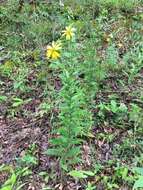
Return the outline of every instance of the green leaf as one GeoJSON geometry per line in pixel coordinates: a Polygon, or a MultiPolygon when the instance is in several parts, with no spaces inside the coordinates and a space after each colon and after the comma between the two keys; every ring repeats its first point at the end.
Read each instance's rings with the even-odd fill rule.
{"type": "Polygon", "coordinates": [[[27,163],[28,164],[37,164],[37,158],[31,155],[28,154],[26,155],[22,158],[22,161],[27,163]]]}
{"type": "Polygon", "coordinates": [[[13,98],[14,104],[13,102],[12,107],[17,107],[23,104],[24,102],[22,99],[18,98],[13,98]]]}
{"type": "Polygon", "coordinates": [[[94,176],[95,174],[91,171],[83,171],[83,173],[89,176],[94,176]]]}
{"type": "Polygon", "coordinates": [[[94,176],[94,173],[90,171],[85,171],[81,170],[77,171],[78,170],[71,170],[73,171],[69,172],[69,176],[70,175],[75,178],[82,178],[80,179],[85,178],[87,178],[89,176],[94,176]]]}
{"type": "Polygon", "coordinates": [[[46,176],[48,173],[45,171],[43,171],[39,173],[39,176],[46,176]]]}
{"type": "Polygon", "coordinates": [[[0,102],[3,102],[7,100],[7,97],[6,96],[2,96],[1,94],[0,98],[0,102]]]}
{"type": "Polygon", "coordinates": [[[143,176],[140,176],[139,178],[135,183],[133,187],[133,190],[139,188],[143,187],[143,176]]]}
{"type": "Polygon", "coordinates": [[[16,190],[20,190],[27,184],[25,183],[23,184],[22,184],[16,188],[16,190]]]}
{"type": "Polygon", "coordinates": [[[61,154],[59,149],[53,149],[55,148],[51,149],[47,149],[49,150],[45,151],[45,154],[52,156],[60,156],[61,154]]]}
{"type": "Polygon", "coordinates": [[[7,185],[9,186],[2,187],[0,190],[12,190],[12,189],[11,185],[7,185]]]}
{"type": "Polygon", "coordinates": [[[80,154],[80,147],[74,147],[72,148],[68,151],[66,156],[68,157],[72,157],[77,156],[80,154]]]}
{"type": "Polygon", "coordinates": [[[4,184],[1,190],[13,190],[13,187],[16,182],[17,177],[15,173],[13,172],[11,176],[4,184]]]}
{"type": "Polygon", "coordinates": [[[116,101],[112,100],[111,103],[111,111],[114,113],[116,113],[118,109],[116,101]]]}
{"type": "Polygon", "coordinates": [[[86,176],[82,171],[72,170],[74,171],[69,172],[69,175],[75,178],[80,178],[78,179],[87,178],[87,174],[86,176]]]}
{"type": "Polygon", "coordinates": [[[121,103],[119,109],[121,112],[127,112],[128,110],[127,106],[123,103],[121,103]]]}
{"type": "Polygon", "coordinates": [[[143,168],[138,167],[134,167],[133,170],[134,171],[143,176],[143,168]]]}
{"type": "Polygon", "coordinates": [[[16,177],[17,178],[14,172],[9,179],[4,183],[3,187],[5,187],[10,188],[11,186],[11,190],[14,185],[16,181],[16,177]]]}
{"type": "Polygon", "coordinates": [[[63,170],[67,172],[68,172],[68,166],[62,159],[60,161],[60,165],[63,170]]]}
{"type": "Polygon", "coordinates": [[[12,190],[13,187],[16,182],[17,177],[13,170],[14,169],[10,166],[4,166],[3,164],[1,168],[0,166],[0,170],[1,172],[4,171],[9,171],[7,172],[12,174],[11,175],[7,180],[2,187],[2,189],[0,190],[12,190]]]}
{"type": "Polygon", "coordinates": [[[52,190],[51,187],[45,187],[41,190],[52,190]]]}
{"type": "Polygon", "coordinates": [[[124,168],[122,174],[122,179],[126,179],[128,172],[128,168],[124,168]]]}
{"type": "Polygon", "coordinates": [[[28,167],[24,167],[23,169],[18,172],[17,173],[19,177],[19,175],[22,176],[26,176],[32,174],[32,172],[28,167]]]}

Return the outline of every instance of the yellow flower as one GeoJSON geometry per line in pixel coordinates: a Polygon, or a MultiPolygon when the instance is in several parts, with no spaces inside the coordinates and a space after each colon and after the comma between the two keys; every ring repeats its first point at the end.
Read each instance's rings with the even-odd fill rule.
{"type": "Polygon", "coordinates": [[[47,58],[56,59],[58,59],[60,56],[60,50],[62,49],[62,45],[60,41],[55,42],[53,41],[51,45],[52,46],[47,46],[47,50],[46,54],[47,58]]]}
{"type": "Polygon", "coordinates": [[[71,27],[73,26],[71,25],[67,27],[66,26],[65,30],[62,31],[64,37],[65,36],[66,36],[66,40],[71,40],[75,34],[74,31],[75,33],[75,28],[71,27]]]}

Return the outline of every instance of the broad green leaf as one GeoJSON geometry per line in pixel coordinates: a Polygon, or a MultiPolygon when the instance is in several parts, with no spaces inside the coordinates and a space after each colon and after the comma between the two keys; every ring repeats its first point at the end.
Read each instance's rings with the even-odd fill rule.
{"type": "Polygon", "coordinates": [[[13,187],[16,181],[16,177],[17,178],[14,172],[9,179],[4,183],[4,186],[9,186],[13,187]]]}
{"type": "Polygon", "coordinates": [[[2,102],[7,100],[7,96],[2,96],[1,94],[0,98],[0,102],[2,102]]]}
{"type": "Polygon", "coordinates": [[[26,155],[22,158],[22,161],[26,162],[28,164],[37,164],[37,158],[31,155],[28,154],[26,155]]]}
{"type": "Polygon", "coordinates": [[[134,171],[143,176],[143,168],[138,167],[134,167],[133,170],[134,171]]]}
{"type": "Polygon", "coordinates": [[[94,176],[95,174],[91,171],[83,171],[83,173],[89,176],[94,176]]]}
{"type": "Polygon", "coordinates": [[[80,179],[84,178],[87,178],[87,174],[86,176],[82,171],[72,170],[74,171],[69,172],[69,175],[75,178],[80,178],[78,179],[82,178],[80,179]]]}
{"type": "Polygon", "coordinates": [[[0,190],[12,190],[12,186],[11,185],[7,185],[9,186],[2,187],[0,190]]]}
{"type": "Polygon", "coordinates": [[[121,112],[127,112],[128,108],[127,107],[124,103],[121,103],[119,109],[121,112]]]}
{"type": "Polygon", "coordinates": [[[43,171],[39,173],[39,176],[45,176],[49,174],[45,171],[43,171]]]}
{"type": "Polygon", "coordinates": [[[140,176],[139,178],[135,183],[133,187],[133,190],[137,189],[138,188],[143,188],[143,176],[140,176]]]}
{"type": "Polygon", "coordinates": [[[122,179],[125,179],[127,176],[128,172],[128,168],[124,168],[123,171],[122,175],[122,179]]]}
{"type": "Polygon", "coordinates": [[[70,175],[75,178],[87,178],[89,176],[94,176],[94,173],[90,171],[85,171],[81,170],[77,171],[78,170],[74,170],[70,172],[69,171],[69,175],[70,175]]]}

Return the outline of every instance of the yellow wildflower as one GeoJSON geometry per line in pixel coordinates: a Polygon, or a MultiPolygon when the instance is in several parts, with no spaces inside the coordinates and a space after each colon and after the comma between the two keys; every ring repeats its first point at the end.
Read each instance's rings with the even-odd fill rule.
{"type": "Polygon", "coordinates": [[[66,40],[71,40],[75,34],[74,31],[75,33],[75,28],[71,27],[73,26],[71,25],[67,27],[66,26],[65,30],[62,31],[64,37],[65,36],[66,36],[66,40]]]}
{"type": "Polygon", "coordinates": [[[51,45],[47,46],[47,50],[46,54],[47,58],[56,59],[58,59],[60,56],[60,50],[62,49],[62,45],[60,41],[55,42],[53,41],[51,45]]]}

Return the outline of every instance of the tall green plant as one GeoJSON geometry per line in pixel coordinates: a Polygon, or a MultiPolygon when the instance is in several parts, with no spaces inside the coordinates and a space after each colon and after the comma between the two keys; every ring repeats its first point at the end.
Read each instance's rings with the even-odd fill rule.
{"type": "Polygon", "coordinates": [[[62,87],[60,91],[58,97],[59,102],[60,100],[59,107],[59,117],[58,115],[59,122],[59,126],[54,132],[59,136],[55,137],[57,138],[51,139],[51,142],[54,147],[54,148],[48,150],[47,153],[50,154],[60,157],[60,164],[62,168],[66,170],[70,170],[74,164],[79,163],[77,162],[81,161],[80,156],[81,152],[82,136],[86,134],[90,129],[92,125],[92,115],[88,109],[87,100],[84,89],[81,87],[80,82],[78,79],[77,66],[78,63],[77,60],[78,57],[75,58],[75,54],[77,56],[76,50],[73,43],[73,45],[69,47],[68,48],[69,53],[65,53],[64,58],[63,58],[61,63],[57,62],[57,70],[59,66],[61,70],[60,78],[62,83],[62,87]]]}

